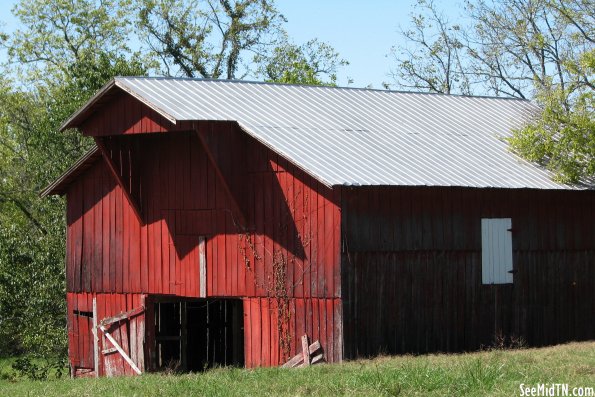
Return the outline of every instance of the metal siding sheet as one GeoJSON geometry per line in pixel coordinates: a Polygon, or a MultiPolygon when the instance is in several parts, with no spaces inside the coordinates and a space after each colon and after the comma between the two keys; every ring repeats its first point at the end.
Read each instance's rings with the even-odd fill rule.
{"type": "Polygon", "coordinates": [[[511,218],[488,219],[484,218],[481,222],[482,246],[482,284],[505,284],[513,282],[513,275],[509,272],[513,269],[512,248],[511,218]]]}
{"type": "Polygon", "coordinates": [[[521,126],[538,112],[538,107],[525,100],[398,92],[361,89],[301,86],[215,80],[117,77],[114,85],[130,93],[158,112],[179,121],[202,120],[235,121],[250,135],[327,185],[392,185],[564,189],[577,188],[553,182],[548,171],[523,160],[510,152],[506,140],[512,130],[521,126]]]}

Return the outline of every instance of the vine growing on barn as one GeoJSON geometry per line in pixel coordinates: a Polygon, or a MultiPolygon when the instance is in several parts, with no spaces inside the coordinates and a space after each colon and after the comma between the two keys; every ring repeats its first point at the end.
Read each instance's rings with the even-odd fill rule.
{"type": "MultiPolygon", "coordinates": [[[[279,347],[285,359],[290,355],[292,335],[290,329],[291,312],[290,305],[290,299],[298,285],[303,284],[304,275],[310,271],[314,264],[310,261],[307,267],[302,267],[297,280],[290,284],[288,277],[288,267],[296,268],[296,259],[294,255],[285,252],[280,247],[274,247],[272,251],[265,248],[264,236],[261,236],[260,241],[256,241],[256,234],[249,232],[234,222],[241,230],[238,235],[238,247],[247,271],[252,272],[255,287],[263,289],[268,297],[274,299],[276,306],[277,331],[279,336],[279,347]],[[254,270],[257,265],[263,266],[268,257],[272,265],[272,274],[269,274],[266,280],[258,280],[254,270]],[[257,246],[261,246],[263,253],[259,253],[257,246]]],[[[302,193],[298,191],[291,199],[284,198],[290,210],[279,222],[277,226],[280,230],[287,230],[291,222],[306,224],[310,212],[308,194],[304,194],[304,204],[302,219],[295,219],[296,212],[295,207],[302,193]]],[[[296,242],[305,248],[309,246],[312,239],[311,231],[304,235],[300,234],[295,235],[296,242]]]]}

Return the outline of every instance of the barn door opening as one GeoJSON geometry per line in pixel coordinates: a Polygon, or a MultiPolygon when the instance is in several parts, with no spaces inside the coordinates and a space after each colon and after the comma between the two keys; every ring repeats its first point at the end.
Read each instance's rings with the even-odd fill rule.
{"type": "Polygon", "coordinates": [[[155,367],[159,369],[173,369],[183,371],[200,371],[210,368],[221,366],[243,366],[244,362],[243,325],[243,305],[240,299],[194,299],[190,300],[163,301],[156,302],[154,307],[155,323],[156,360],[155,367]]]}

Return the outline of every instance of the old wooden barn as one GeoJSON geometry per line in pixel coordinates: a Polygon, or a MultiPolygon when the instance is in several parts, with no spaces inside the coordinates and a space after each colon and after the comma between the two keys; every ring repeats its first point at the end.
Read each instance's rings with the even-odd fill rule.
{"type": "Polygon", "coordinates": [[[535,105],[521,100],[408,93],[371,90],[164,78],[115,78],[62,126],[94,138],[96,146],[42,193],[66,195],[67,241],[66,264],[70,363],[76,376],[132,374],[168,367],[197,370],[216,365],[276,366],[302,351],[302,335],[320,343],[325,361],[332,362],[374,354],[473,350],[500,341],[524,340],[529,346],[595,338],[595,190],[558,184],[542,169],[509,153],[505,138],[536,113],[535,105]]]}

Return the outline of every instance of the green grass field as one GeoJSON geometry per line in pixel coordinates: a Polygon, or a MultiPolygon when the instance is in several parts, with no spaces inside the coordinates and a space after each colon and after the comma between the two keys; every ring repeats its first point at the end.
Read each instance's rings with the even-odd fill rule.
{"type": "Polygon", "coordinates": [[[10,379],[10,360],[0,362],[0,396],[206,396],[331,396],[340,395],[363,396],[520,396],[520,383],[532,386],[541,383],[568,383],[571,389],[576,386],[595,387],[595,342],[584,342],[537,349],[507,350],[497,350],[466,354],[382,357],[370,360],[353,361],[338,365],[320,365],[304,369],[291,369],[265,368],[253,370],[220,368],[200,374],[173,375],[149,374],[143,376],[95,379],[65,379],[42,381],[10,379]]]}

